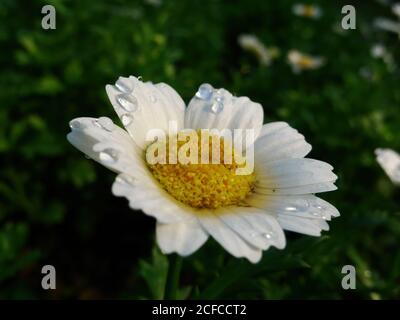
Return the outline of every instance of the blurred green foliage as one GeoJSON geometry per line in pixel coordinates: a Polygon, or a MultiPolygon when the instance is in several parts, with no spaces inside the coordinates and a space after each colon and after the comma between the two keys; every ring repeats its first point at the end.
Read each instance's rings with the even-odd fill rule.
{"type": "Polygon", "coordinates": [[[288,233],[288,247],[285,251],[268,250],[258,266],[232,258],[211,240],[198,252],[184,261],[180,297],[273,299],[288,298],[356,298],[373,299],[400,298],[400,194],[376,163],[373,151],[379,146],[400,150],[400,73],[398,68],[390,69],[384,61],[371,57],[370,48],[375,42],[383,43],[398,62],[400,55],[398,36],[373,29],[372,22],[377,15],[394,19],[389,7],[377,1],[356,1],[357,30],[340,31],[342,1],[313,1],[323,9],[323,18],[315,20],[294,16],[291,10],[294,1],[183,1],[163,0],[159,6],[144,1],[0,0],[0,6],[0,257],[0,298],[161,298],[168,262],[154,246],[154,220],[140,213],[129,210],[126,201],[111,195],[110,188],[114,175],[84,157],[67,143],[68,121],[79,116],[110,116],[117,122],[104,90],[105,84],[114,82],[118,76],[139,75],[146,81],[170,83],[188,101],[201,83],[208,82],[261,103],[265,111],[265,121],[286,121],[303,133],[314,148],[310,156],[333,164],[338,175],[338,191],[322,196],[340,209],[342,216],[333,221],[327,237],[315,238],[288,233]],[[237,37],[243,33],[255,34],[268,46],[277,46],[282,54],[270,67],[262,67],[253,56],[238,46],[237,37]],[[328,64],[317,70],[295,75],[287,63],[286,52],[292,48],[325,57],[328,64]],[[41,289],[41,266],[51,264],[57,268],[57,290],[48,292],[41,289]],[[357,291],[341,289],[341,267],[347,264],[355,265],[357,272],[357,291]],[[57,30],[43,30],[41,9],[44,4],[53,4],[57,11],[57,30]]]}

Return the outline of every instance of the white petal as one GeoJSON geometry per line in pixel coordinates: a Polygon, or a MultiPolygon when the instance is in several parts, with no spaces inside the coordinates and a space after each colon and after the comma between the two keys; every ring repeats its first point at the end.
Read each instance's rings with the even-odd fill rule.
{"type": "Polygon", "coordinates": [[[238,234],[250,244],[263,250],[267,249],[272,245],[280,249],[284,248],[286,243],[284,234],[282,229],[275,217],[259,209],[247,207],[238,207],[234,208],[224,208],[217,211],[216,214],[224,223],[238,234]]]}
{"type": "Polygon", "coordinates": [[[144,148],[150,142],[145,140],[150,129],[159,129],[168,132],[170,121],[176,121],[178,131],[183,128],[184,112],[185,106],[183,101],[180,97],[171,87],[166,84],[162,83],[155,85],[149,81],[145,83],[132,76],[128,78],[120,78],[121,83],[123,81],[133,89],[126,92],[119,90],[118,86],[108,85],[106,87],[107,94],[116,112],[125,126],[127,130],[139,147],[144,148]],[[131,101],[129,102],[121,103],[121,101],[131,101]],[[130,117],[128,121],[124,120],[130,117]]]}
{"type": "Polygon", "coordinates": [[[376,149],[375,152],[377,161],[391,180],[394,184],[399,185],[400,185],[400,155],[396,152],[394,150],[388,149],[376,149]]]}
{"type": "Polygon", "coordinates": [[[293,216],[284,214],[280,214],[277,218],[282,227],[286,230],[304,234],[314,236],[320,236],[322,230],[329,230],[329,226],[325,220],[319,219],[310,219],[293,216]]]}
{"type": "Polygon", "coordinates": [[[312,219],[318,219],[331,220],[331,218],[340,216],[339,211],[332,205],[326,201],[313,195],[298,195],[284,196],[266,195],[254,193],[245,200],[250,205],[264,210],[272,214],[283,214],[312,219]]]}
{"type": "Polygon", "coordinates": [[[67,136],[68,141],[78,149],[94,160],[102,164],[108,168],[116,172],[121,172],[134,173],[138,171],[142,171],[144,165],[137,148],[127,132],[112,123],[111,119],[104,117],[98,119],[94,118],[77,118],[71,121],[70,124],[72,131],[67,136]]]}
{"type": "Polygon", "coordinates": [[[304,136],[284,122],[272,122],[263,126],[254,146],[256,163],[261,158],[264,162],[268,161],[272,161],[289,158],[303,158],[311,151],[312,147],[305,141],[304,136]]]}
{"type": "Polygon", "coordinates": [[[157,242],[161,250],[164,254],[168,254],[175,252],[182,256],[188,256],[197,250],[205,243],[208,238],[208,234],[203,230],[196,217],[193,218],[186,221],[168,224],[157,223],[156,228],[156,232],[157,242]]]}
{"type": "Polygon", "coordinates": [[[284,229],[315,236],[319,236],[322,230],[328,230],[329,227],[326,221],[331,219],[331,217],[336,217],[340,215],[337,209],[327,202],[313,195],[285,196],[278,196],[253,194],[246,200],[248,204],[258,208],[261,208],[267,212],[276,215],[279,222],[284,229]]]}
{"type": "Polygon", "coordinates": [[[211,93],[209,97],[205,98],[200,98],[195,95],[189,103],[185,116],[185,127],[195,129],[217,129],[219,130],[228,129],[232,130],[237,129],[254,129],[254,136],[257,137],[261,129],[263,121],[263,110],[261,105],[252,101],[246,97],[235,97],[225,89],[214,89],[210,86],[211,93]]]}
{"type": "Polygon", "coordinates": [[[337,190],[337,187],[331,182],[327,182],[325,183],[319,183],[301,186],[295,187],[275,189],[266,188],[260,187],[256,187],[255,192],[257,193],[269,195],[301,195],[317,193],[332,191],[337,190]]]}
{"type": "Polygon", "coordinates": [[[317,172],[299,171],[301,172],[283,174],[277,175],[273,175],[266,177],[259,177],[259,181],[258,185],[264,188],[290,188],[319,183],[328,181],[329,182],[336,181],[337,177],[334,173],[330,172],[317,172]]]}
{"type": "Polygon", "coordinates": [[[155,217],[160,223],[173,223],[183,221],[192,218],[194,214],[193,209],[178,202],[155,182],[148,182],[144,176],[140,176],[137,180],[125,174],[117,177],[112,187],[112,191],[115,196],[121,196],[127,198],[129,201],[129,206],[135,210],[141,210],[146,214],[155,217]]]}
{"type": "Polygon", "coordinates": [[[287,159],[270,162],[263,162],[261,158],[256,164],[256,175],[257,179],[256,186],[256,193],[269,194],[302,194],[315,193],[327,191],[336,190],[336,186],[332,183],[336,181],[337,177],[332,171],[333,167],[324,162],[312,159],[304,158],[298,159],[287,159]]]}
{"type": "Polygon", "coordinates": [[[199,220],[206,231],[226,250],[231,254],[236,257],[244,257],[248,259],[251,263],[257,263],[261,259],[262,251],[243,240],[240,236],[229,227],[221,221],[218,217],[211,213],[199,216],[199,220]]]}

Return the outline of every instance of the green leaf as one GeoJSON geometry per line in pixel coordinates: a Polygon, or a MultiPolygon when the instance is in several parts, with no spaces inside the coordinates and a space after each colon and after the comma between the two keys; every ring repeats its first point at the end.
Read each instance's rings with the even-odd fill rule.
{"type": "MultiPolygon", "coordinates": [[[[139,273],[145,281],[151,293],[151,299],[163,299],[164,290],[165,286],[168,269],[168,260],[166,256],[161,253],[161,252],[156,245],[152,251],[152,257],[149,263],[143,260],[139,261],[139,273]]],[[[182,291],[180,295],[185,295],[186,291],[182,291]]]]}

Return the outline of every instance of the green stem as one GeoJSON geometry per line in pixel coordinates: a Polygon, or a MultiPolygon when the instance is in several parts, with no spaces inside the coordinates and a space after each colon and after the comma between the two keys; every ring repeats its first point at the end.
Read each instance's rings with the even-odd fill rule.
{"type": "Polygon", "coordinates": [[[177,299],[177,292],[179,284],[180,273],[182,265],[182,259],[179,255],[175,254],[172,254],[168,256],[168,258],[169,264],[167,277],[164,294],[164,299],[175,300],[177,299]]]}

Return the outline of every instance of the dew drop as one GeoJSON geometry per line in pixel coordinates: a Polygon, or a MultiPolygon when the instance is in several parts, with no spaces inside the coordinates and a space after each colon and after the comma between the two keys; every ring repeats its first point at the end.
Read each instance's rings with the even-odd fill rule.
{"type": "Polygon", "coordinates": [[[94,119],[94,124],[99,127],[109,132],[113,131],[115,127],[113,121],[110,119],[106,117],[101,117],[95,120],[94,119]]]}
{"type": "Polygon", "coordinates": [[[79,129],[81,128],[81,124],[80,122],[76,120],[71,120],[73,121],[70,121],[69,125],[71,129],[79,129]]]}
{"type": "Polygon", "coordinates": [[[221,89],[220,88],[217,92],[213,102],[211,106],[211,110],[214,114],[218,114],[219,113],[223,110],[224,106],[224,100],[223,93],[221,89]]]}
{"type": "Polygon", "coordinates": [[[133,85],[130,84],[128,79],[120,78],[120,80],[119,78],[115,84],[115,86],[120,92],[125,93],[131,93],[133,90],[133,85]]]}
{"type": "Polygon", "coordinates": [[[224,89],[218,89],[216,93],[216,99],[219,100],[223,100],[223,97],[224,89]]]}
{"type": "Polygon", "coordinates": [[[285,208],[285,211],[293,212],[298,211],[298,208],[294,206],[289,206],[285,208]]]}
{"type": "Polygon", "coordinates": [[[121,117],[122,124],[125,126],[129,126],[132,122],[133,120],[133,116],[131,114],[127,113],[128,114],[123,114],[121,117]]]}
{"type": "Polygon", "coordinates": [[[116,150],[109,148],[107,148],[99,153],[99,160],[105,164],[114,164],[118,159],[118,154],[116,150]]]}
{"type": "Polygon", "coordinates": [[[222,102],[216,100],[212,103],[211,108],[212,113],[216,114],[220,113],[223,109],[224,107],[222,102]]]}
{"type": "Polygon", "coordinates": [[[209,84],[202,84],[198,89],[198,90],[195,95],[198,98],[204,100],[209,100],[211,97],[213,93],[213,87],[209,84]]]}
{"type": "Polygon", "coordinates": [[[153,103],[157,102],[157,98],[153,95],[150,96],[150,101],[153,103]]]}
{"type": "Polygon", "coordinates": [[[126,94],[121,94],[117,96],[117,100],[119,104],[125,111],[129,112],[133,112],[137,110],[138,109],[138,105],[137,100],[136,98],[130,95],[126,94]]]}
{"type": "Polygon", "coordinates": [[[325,220],[328,220],[329,216],[323,213],[319,212],[313,212],[312,214],[314,217],[321,218],[325,220]]]}
{"type": "Polygon", "coordinates": [[[272,239],[274,237],[274,233],[271,231],[264,233],[263,236],[268,239],[272,239]]]}
{"type": "Polygon", "coordinates": [[[116,180],[118,183],[125,184],[132,184],[133,182],[133,178],[124,174],[121,174],[117,176],[116,180]]]}

